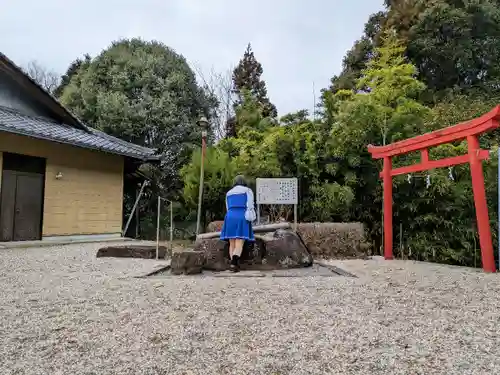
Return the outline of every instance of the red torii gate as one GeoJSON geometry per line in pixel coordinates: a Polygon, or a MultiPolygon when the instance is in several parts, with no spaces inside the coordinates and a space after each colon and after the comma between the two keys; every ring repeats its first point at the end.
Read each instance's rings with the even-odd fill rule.
{"type": "Polygon", "coordinates": [[[483,268],[485,272],[496,272],[484,182],[484,178],[482,166],[482,160],[489,159],[489,152],[480,148],[478,138],[480,134],[498,128],[500,119],[500,105],[489,112],[478,118],[469,121],[384,146],[377,146],[369,145],[368,150],[374,159],[383,159],[383,171],[379,174],[383,180],[384,216],[383,220],[384,234],[384,253],[385,259],[393,259],[393,228],[392,221],[393,215],[392,204],[392,176],[418,172],[461,164],[470,163],[470,168],[480,243],[483,268]],[[468,148],[467,155],[452,157],[436,160],[429,160],[429,148],[461,140],[467,140],[468,148]],[[420,150],[421,160],[419,164],[392,169],[392,157],[420,150]]]}

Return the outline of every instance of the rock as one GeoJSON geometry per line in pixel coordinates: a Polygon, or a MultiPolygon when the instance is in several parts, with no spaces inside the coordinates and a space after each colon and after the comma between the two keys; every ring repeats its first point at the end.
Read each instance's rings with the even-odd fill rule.
{"type": "Polygon", "coordinates": [[[205,253],[200,251],[185,250],[173,253],[171,263],[171,273],[177,275],[185,274],[186,275],[197,274],[202,273],[202,270],[205,263],[205,253]]]}
{"type": "MultiPolygon", "coordinates": [[[[254,233],[264,233],[273,232],[279,229],[292,229],[291,224],[287,222],[281,222],[281,223],[261,225],[254,225],[253,228],[254,233]]],[[[198,234],[196,237],[197,240],[200,239],[219,238],[221,233],[219,230],[215,232],[211,232],[198,234]]],[[[214,227],[216,226],[215,224],[212,226],[209,223],[209,226],[214,227]]],[[[216,221],[212,223],[217,223],[216,221]]]]}
{"type": "Polygon", "coordinates": [[[256,237],[262,240],[265,248],[265,252],[263,261],[268,266],[272,266],[276,268],[291,268],[308,267],[313,264],[313,258],[302,240],[298,234],[292,231],[282,230],[277,230],[276,232],[256,237]]]}
{"type": "Polygon", "coordinates": [[[222,228],[224,221],[222,220],[218,221],[214,221],[209,223],[206,228],[207,232],[219,232],[223,229],[222,228]]]}
{"type": "MultiPolygon", "coordinates": [[[[134,245],[128,245],[124,246],[110,246],[99,249],[95,257],[118,257],[135,258],[152,259],[156,259],[156,246],[134,245]]],[[[164,246],[160,246],[158,251],[159,253],[159,259],[164,259],[167,253],[167,248],[164,246]]]]}
{"type": "MultiPolygon", "coordinates": [[[[263,270],[268,269],[264,259],[266,253],[264,241],[256,236],[254,242],[246,241],[244,245],[241,257],[240,263],[241,269],[246,270],[263,270]]],[[[229,245],[227,250],[229,253],[229,245]]]]}
{"type": "Polygon", "coordinates": [[[362,223],[298,223],[298,232],[315,258],[332,259],[363,259],[372,254],[371,253],[370,245],[365,242],[364,227],[362,223]]]}
{"type": "Polygon", "coordinates": [[[205,254],[205,260],[204,269],[215,271],[223,271],[229,269],[229,251],[228,242],[220,240],[219,238],[211,238],[207,239],[197,239],[195,243],[194,250],[205,254]]]}
{"type": "MultiPolygon", "coordinates": [[[[204,269],[215,271],[224,271],[229,269],[230,262],[229,257],[229,242],[220,240],[219,238],[198,238],[195,244],[194,250],[206,253],[205,254],[205,262],[204,269]]],[[[263,263],[262,259],[265,252],[262,240],[256,238],[255,242],[246,241],[243,248],[240,263],[241,269],[246,269],[259,270],[268,267],[261,267],[263,263]]]]}
{"type": "MultiPolygon", "coordinates": [[[[299,236],[294,232],[286,230],[280,230],[264,235],[255,235],[255,242],[246,241],[242,253],[240,264],[242,270],[268,270],[288,268],[306,267],[312,265],[313,259],[307,248],[299,236]]],[[[229,269],[229,243],[216,238],[198,237],[195,244],[194,251],[205,254],[205,262],[203,268],[208,270],[217,271],[223,271],[229,269]]]]}

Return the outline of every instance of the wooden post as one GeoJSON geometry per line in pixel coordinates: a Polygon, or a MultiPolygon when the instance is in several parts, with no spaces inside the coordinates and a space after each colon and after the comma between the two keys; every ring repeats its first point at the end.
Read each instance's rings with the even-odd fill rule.
{"type": "Polygon", "coordinates": [[[424,149],[422,150],[421,151],[421,163],[425,165],[429,162],[429,154],[428,149],[424,149]]]}
{"type": "Polygon", "coordinates": [[[384,256],[387,261],[393,259],[393,233],[392,220],[393,216],[392,207],[392,175],[391,177],[392,161],[390,156],[384,157],[383,172],[383,188],[384,210],[384,221],[383,225],[384,229],[384,256]]]}
{"type": "Polygon", "coordinates": [[[491,235],[491,230],[489,220],[488,210],[485,191],[483,170],[482,169],[482,162],[479,156],[480,147],[477,136],[467,136],[468,148],[468,154],[469,158],[471,175],[478,230],[481,250],[483,270],[486,272],[495,272],[496,270],[491,235]]]}

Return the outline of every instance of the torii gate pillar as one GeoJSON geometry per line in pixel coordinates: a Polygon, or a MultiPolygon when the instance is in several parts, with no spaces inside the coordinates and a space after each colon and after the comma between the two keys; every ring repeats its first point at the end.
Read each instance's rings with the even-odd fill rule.
{"type": "Polygon", "coordinates": [[[492,239],[487,204],[482,163],[478,156],[480,148],[477,136],[470,136],[467,138],[468,146],[468,151],[472,184],[475,206],[478,231],[483,265],[483,269],[487,272],[495,272],[496,270],[495,262],[493,252],[492,239]]]}
{"type": "Polygon", "coordinates": [[[388,157],[384,157],[383,168],[383,199],[384,211],[383,216],[384,224],[383,222],[384,238],[384,255],[385,259],[389,260],[393,260],[393,218],[392,181],[391,171],[392,167],[392,162],[391,157],[386,156],[388,157]]]}

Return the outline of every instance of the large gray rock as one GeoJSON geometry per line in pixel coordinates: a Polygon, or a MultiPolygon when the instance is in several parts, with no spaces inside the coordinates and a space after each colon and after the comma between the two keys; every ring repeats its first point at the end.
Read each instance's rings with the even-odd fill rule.
{"type": "Polygon", "coordinates": [[[197,274],[201,273],[205,262],[205,253],[198,251],[187,250],[185,251],[176,252],[172,254],[171,267],[171,273],[176,275],[187,274],[185,275],[197,274]]]}
{"type": "Polygon", "coordinates": [[[313,264],[313,258],[306,246],[298,234],[292,231],[284,230],[278,230],[273,233],[269,233],[264,235],[256,235],[256,239],[260,239],[264,242],[265,252],[263,259],[263,264],[267,266],[271,266],[275,268],[293,268],[308,267],[313,264]]]}
{"type": "Polygon", "coordinates": [[[195,243],[194,250],[198,252],[202,252],[205,257],[204,269],[215,271],[223,271],[229,269],[229,250],[226,241],[222,241],[218,238],[211,238],[209,239],[202,239],[204,240],[197,239],[195,243]]]}

